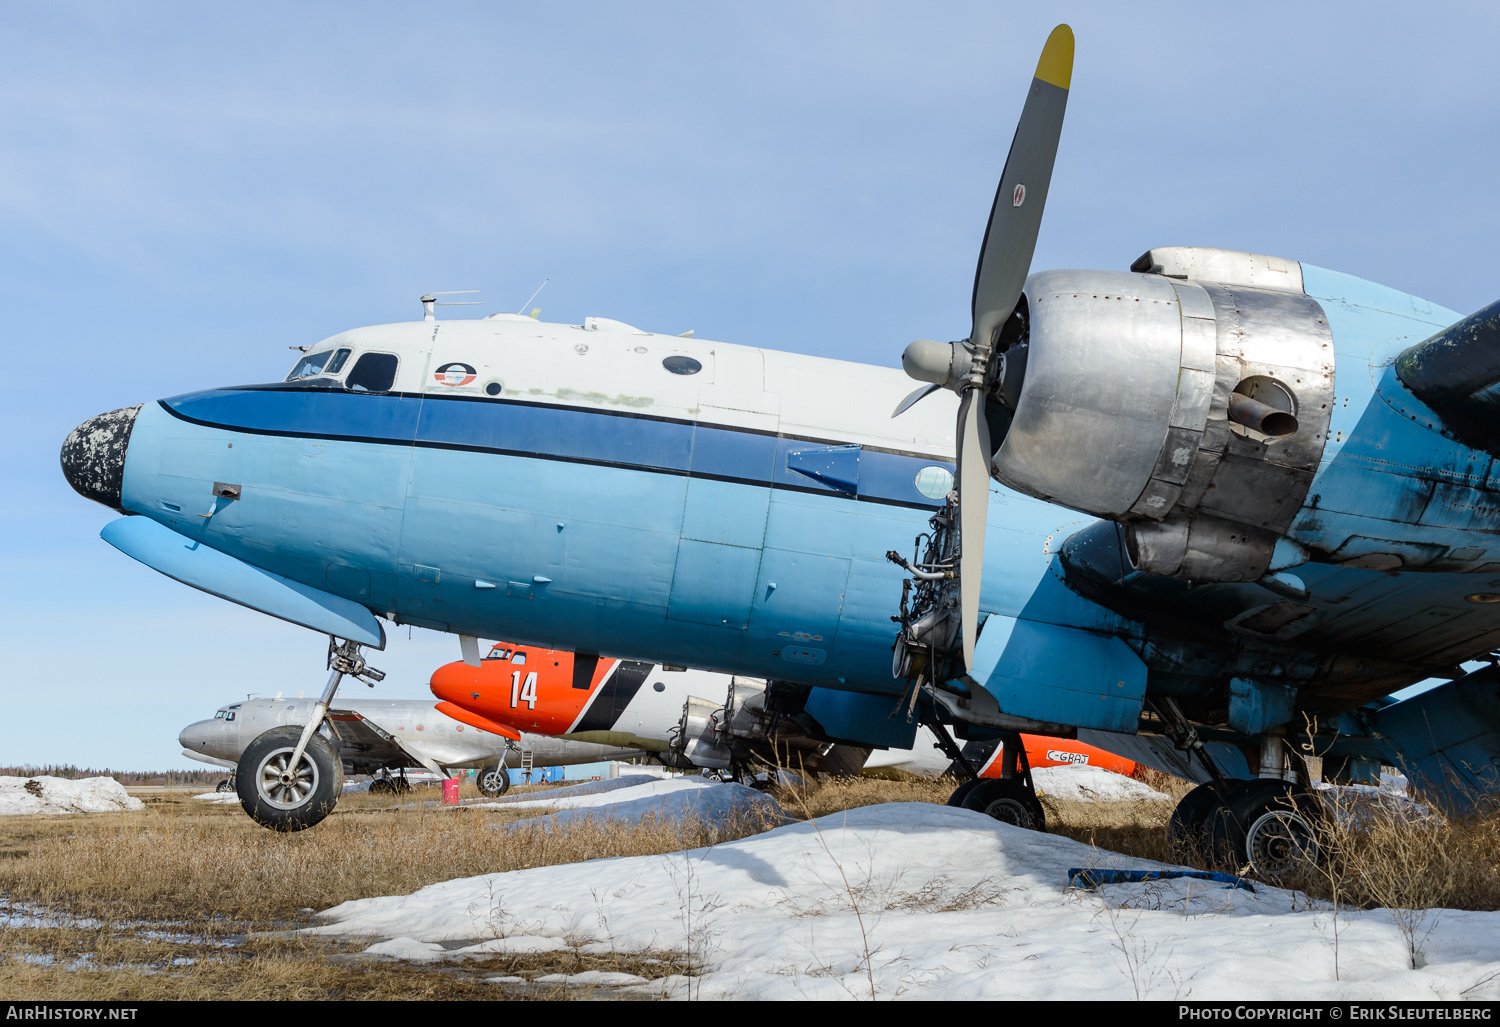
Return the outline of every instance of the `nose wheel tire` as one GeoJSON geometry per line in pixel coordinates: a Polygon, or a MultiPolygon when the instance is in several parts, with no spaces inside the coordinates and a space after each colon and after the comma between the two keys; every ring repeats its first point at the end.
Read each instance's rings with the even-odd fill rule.
{"type": "Polygon", "coordinates": [[[1001,822],[1026,829],[1045,832],[1045,815],[1040,803],[1019,779],[982,780],[967,793],[959,804],[963,808],[981,812],[1001,822]]]}
{"type": "Polygon", "coordinates": [[[287,726],[270,730],[258,736],[242,754],[236,776],[236,790],[242,806],[250,817],[262,826],[281,831],[300,831],[320,823],[333,809],[342,790],[343,780],[342,761],[329,742],[319,734],[313,735],[295,768],[288,765],[303,731],[300,726],[287,726]]]}
{"type": "Polygon", "coordinates": [[[507,770],[503,765],[495,764],[481,768],[476,778],[476,784],[483,795],[493,797],[504,795],[510,789],[511,783],[507,770]]]}

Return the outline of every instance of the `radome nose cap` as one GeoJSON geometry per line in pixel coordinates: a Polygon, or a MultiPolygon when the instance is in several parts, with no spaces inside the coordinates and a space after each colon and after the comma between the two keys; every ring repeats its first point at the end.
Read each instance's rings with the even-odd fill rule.
{"type": "Polygon", "coordinates": [[[125,457],[133,427],[141,406],[137,405],[94,416],[77,427],[65,438],[60,455],[60,462],[65,478],[76,491],[85,497],[117,510],[122,509],[122,488],[125,457]]]}
{"type": "Polygon", "coordinates": [[[438,699],[462,705],[466,702],[472,701],[471,692],[477,690],[479,675],[475,669],[461,661],[439,667],[433,674],[430,680],[430,690],[438,699]]]}

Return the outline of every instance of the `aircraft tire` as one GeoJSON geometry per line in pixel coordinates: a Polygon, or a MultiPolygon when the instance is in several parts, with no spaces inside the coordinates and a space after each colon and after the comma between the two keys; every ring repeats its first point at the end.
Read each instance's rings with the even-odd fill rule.
{"type": "Polygon", "coordinates": [[[1271,778],[1240,782],[1227,791],[1210,816],[1206,833],[1211,855],[1222,868],[1236,873],[1247,866],[1260,877],[1273,880],[1314,867],[1324,856],[1322,810],[1318,798],[1295,785],[1271,778]]]}
{"type": "Polygon", "coordinates": [[[376,779],[371,781],[369,788],[369,794],[394,794],[395,788],[389,780],[383,779],[376,779]]]}
{"type": "Polygon", "coordinates": [[[1167,838],[1171,858],[1182,863],[1198,863],[1207,859],[1209,846],[1206,836],[1206,828],[1211,814],[1220,801],[1220,790],[1218,785],[1211,781],[1199,785],[1188,793],[1178,804],[1170,819],[1167,831],[1167,838]]]}
{"type": "Polygon", "coordinates": [[[947,800],[946,805],[952,807],[961,808],[966,797],[981,781],[977,779],[961,783],[955,789],[947,800]]]}
{"type": "Polygon", "coordinates": [[[230,779],[227,778],[217,783],[215,789],[215,793],[225,793],[234,789],[230,779]]]}
{"type": "Polygon", "coordinates": [[[332,811],[341,793],[344,778],[342,761],[330,743],[319,734],[314,734],[308,743],[295,778],[288,782],[280,773],[294,750],[302,731],[301,726],[289,725],[268,730],[252,741],[242,754],[236,775],[236,789],[242,807],[253,820],[270,829],[289,832],[303,830],[319,823],[332,811]]]}
{"type": "Polygon", "coordinates": [[[496,763],[481,768],[476,776],[476,784],[483,795],[493,797],[501,796],[507,793],[511,786],[510,777],[504,765],[496,763]]]}
{"type": "Polygon", "coordinates": [[[1045,832],[1045,814],[1040,804],[1018,779],[991,779],[982,781],[965,796],[961,803],[962,808],[982,812],[996,820],[1026,829],[1045,832]]]}

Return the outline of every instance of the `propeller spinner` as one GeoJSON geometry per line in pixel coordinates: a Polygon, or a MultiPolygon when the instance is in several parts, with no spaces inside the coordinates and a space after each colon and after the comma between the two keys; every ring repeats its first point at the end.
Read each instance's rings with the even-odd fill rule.
{"type": "MultiPolygon", "coordinates": [[[[1006,323],[1017,311],[1035,247],[1064,117],[1074,57],[1074,37],[1069,25],[1059,25],[1052,31],[1042,51],[998,187],[980,253],[972,299],[972,327],[968,340],[946,344],[923,339],[911,344],[902,355],[903,367],[912,378],[928,383],[908,396],[891,416],[896,416],[938,388],[950,388],[961,396],[957,422],[956,530],[960,628],[965,672],[972,667],[982,573],[991,455],[1008,425],[996,425],[1002,434],[993,438],[986,411],[989,398],[999,396],[1008,342],[1006,323]]],[[[926,559],[919,566],[950,562],[926,559]]]]}

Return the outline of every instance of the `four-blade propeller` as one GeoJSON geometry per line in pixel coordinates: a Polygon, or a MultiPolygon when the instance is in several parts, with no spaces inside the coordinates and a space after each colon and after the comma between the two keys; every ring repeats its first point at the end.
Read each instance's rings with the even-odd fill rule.
{"type": "Polygon", "coordinates": [[[911,377],[931,384],[916,390],[895,410],[894,417],[940,386],[952,389],[961,396],[956,429],[961,635],[965,670],[972,668],[982,572],[991,460],[995,444],[986,415],[986,403],[1003,374],[1005,342],[1002,330],[1018,307],[1036,243],[1064,117],[1074,57],[1074,37],[1068,25],[1058,25],[1049,36],[1042,52],[998,187],[981,250],[973,289],[971,334],[964,342],[945,344],[922,340],[912,343],[903,355],[903,366],[911,377]]]}

